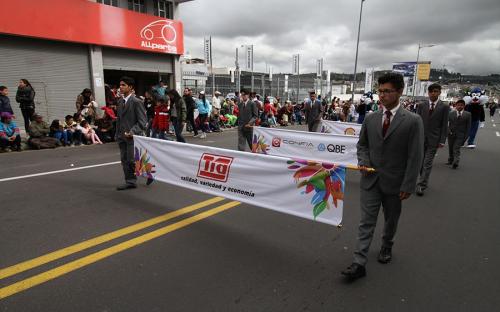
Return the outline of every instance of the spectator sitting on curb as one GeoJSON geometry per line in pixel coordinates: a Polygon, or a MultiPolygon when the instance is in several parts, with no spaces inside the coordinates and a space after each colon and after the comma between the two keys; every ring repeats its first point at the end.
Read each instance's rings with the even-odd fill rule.
{"type": "Polygon", "coordinates": [[[81,130],[77,129],[77,123],[76,123],[71,115],[67,115],[65,118],[65,122],[63,123],[63,127],[67,132],[70,139],[72,145],[77,145],[77,146],[81,145],[82,141],[82,135],[81,130]]]}
{"type": "Polygon", "coordinates": [[[8,96],[9,92],[8,88],[5,86],[0,86],[0,114],[4,112],[7,112],[11,114],[13,119],[14,117],[14,113],[10,104],[10,100],[8,96]]]}
{"type": "Polygon", "coordinates": [[[21,139],[19,129],[16,124],[12,119],[13,115],[8,112],[1,112],[0,133],[0,152],[6,152],[10,151],[9,148],[16,151],[21,151],[21,139]]]}
{"type": "Polygon", "coordinates": [[[103,144],[90,124],[87,120],[83,120],[80,125],[82,129],[83,136],[86,138],[87,142],[91,142],[93,144],[103,144]]]}
{"type": "Polygon", "coordinates": [[[34,121],[30,124],[28,132],[30,137],[28,141],[29,144],[32,148],[37,149],[55,148],[61,145],[60,141],[55,138],[49,137],[50,129],[49,125],[44,121],[42,116],[38,114],[34,114],[34,121]]]}
{"type": "Polygon", "coordinates": [[[68,134],[67,130],[65,130],[63,126],[59,121],[60,120],[57,119],[53,120],[50,126],[50,129],[49,136],[58,139],[63,145],[64,146],[69,146],[70,144],[70,139],[68,138],[68,134]]]}

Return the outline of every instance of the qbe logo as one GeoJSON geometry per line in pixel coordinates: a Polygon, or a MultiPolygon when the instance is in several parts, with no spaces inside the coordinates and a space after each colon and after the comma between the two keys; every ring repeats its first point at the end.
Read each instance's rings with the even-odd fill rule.
{"type": "Polygon", "coordinates": [[[222,182],[226,182],[228,178],[230,169],[233,159],[232,157],[222,156],[205,153],[200,157],[198,172],[197,176],[199,177],[222,182]]]}
{"type": "Polygon", "coordinates": [[[280,147],[281,143],[281,138],[276,137],[272,139],[272,146],[275,147],[280,147]]]}

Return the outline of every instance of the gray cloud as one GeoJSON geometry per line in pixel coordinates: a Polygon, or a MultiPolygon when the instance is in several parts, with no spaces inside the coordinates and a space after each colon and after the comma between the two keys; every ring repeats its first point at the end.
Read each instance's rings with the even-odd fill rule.
{"type": "MultiPolygon", "coordinates": [[[[326,69],[339,72],[352,72],[354,60],[360,1],[350,0],[316,0],[312,1],[284,0],[196,0],[181,5],[181,19],[184,23],[186,48],[193,56],[203,56],[202,37],[211,35],[213,39],[214,62],[216,66],[234,66],[235,48],[243,44],[255,44],[255,69],[264,71],[266,64],[273,66],[275,72],[290,72],[292,54],[301,53],[301,67],[304,72],[315,71],[315,59],[324,57],[326,69]]],[[[431,60],[434,68],[440,68],[444,65],[450,70],[466,73],[487,74],[500,72],[500,4],[498,0],[366,0],[364,4],[358,68],[373,67],[384,69],[390,68],[392,62],[415,60],[418,42],[437,44],[433,48],[421,49],[422,60],[431,60]]]]}

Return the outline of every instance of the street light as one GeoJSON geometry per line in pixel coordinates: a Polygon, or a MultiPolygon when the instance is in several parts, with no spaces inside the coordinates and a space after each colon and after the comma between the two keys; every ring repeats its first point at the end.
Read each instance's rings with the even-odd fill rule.
{"type": "Polygon", "coordinates": [[[358,31],[357,40],[356,53],[355,62],[354,73],[354,77],[352,87],[352,96],[351,100],[354,104],[354,96],[356,80],[357,65],[358,57],[359,42],[360,36],[360,30],[361,26],[362,14],[363,4],[365,0],[361,0],[360,16],[359,20],[358,31]]]}
{"type": "Polygon", "coordinates": [[[415,90],[417,77],[417,73],[419,60],[419,54],[421,49],[429,47],[433,47],[436,45],[434,44],[430,44],[424,45],[419,43],[418,48],[416,64],[415,66],[414,73],[413,83],[412,94],[413,100],[415,96],[415,90]]]}

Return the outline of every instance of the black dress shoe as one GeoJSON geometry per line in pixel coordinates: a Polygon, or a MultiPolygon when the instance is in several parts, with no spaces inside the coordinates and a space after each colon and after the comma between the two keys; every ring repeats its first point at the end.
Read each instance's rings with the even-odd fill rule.
{"type": "Polygon", "coordinates": [[[421,186],[418,185],[416,188],[416,194],[419,196],[423,196],[424,194],[424,192],[421,186]]]}
{"type": "Polygon", "coordinates": [[[134,189],[138,187],[134,184],[130,184],[126,183],[128,184],[124,184],[117,187],[116,190],[120,191],[130,189],[134,189]]]}
{"type": "Polygon", "coordinates": [[[366,271],[365,267],[361,265],[356,263],[353,263],[348,267],[340,273],[350,280],[355,280],[362,277],[366,276],[366,271]]]}
{"type": "Polygon", "coordinates": [[[391,248],[383,247],[382,247],[378,256],[378,262],[385,264],[389,263],[392,259],[392,252],[391,248]]]}
{"type": "Polygon", "coordinates": [[[146,182],[147,187],[148,186],[151,185],[154,181],[154,179],[150,178],[148,178],[146,182]]]}
{"type": "Polygon", "coordinates": [[[458,164],[456,163],[454,164],[453,164],[452,168],[455,169],[459,168],[458,167],[458,164]]]}

